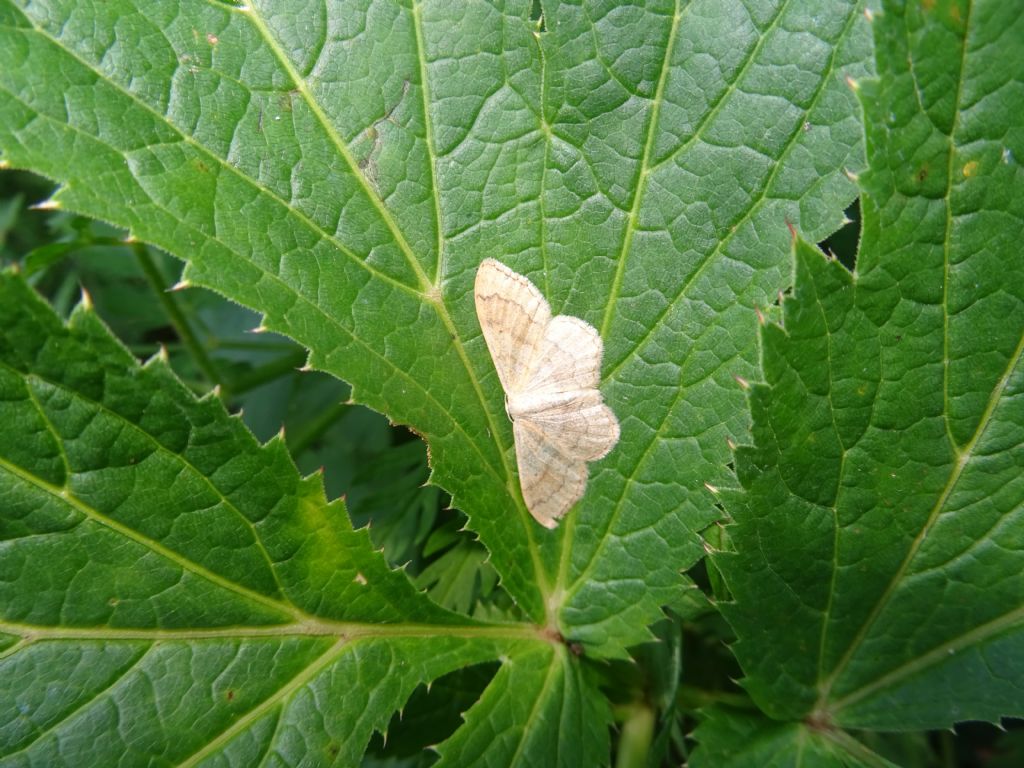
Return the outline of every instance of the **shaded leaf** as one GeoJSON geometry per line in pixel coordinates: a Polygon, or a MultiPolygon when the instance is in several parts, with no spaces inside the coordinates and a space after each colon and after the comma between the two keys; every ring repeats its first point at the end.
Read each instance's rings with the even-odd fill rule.
{"type": "Polygon", "coordinates": [[[495,659],[535,658],[551,645],[514,626],[486,626],[440,609],[415,590],[403,573],[390,571],[364,531],[353,531],[341,503],[326,504],[318,477],[300,479],[279,439],[261,447],[213,396],[197,400],[157,357],[140,368],[85,305],[76,309],[67,327],[15,276],[0,275],[0,418],[19,438],[0,441],[0,486],[2,490],[0,615],[0,752],[6,762],[51,765],[112,764],[247,765],[272,756],[281,763],[354,764],[374,730],[381,730],[418,685],[465,665],[495,659]]]}
{"type": "Polygon", "coordinates": [[[1024,91],[1019,63],[1024,61],[1024,20],[998,1],[888,7],[875,24],[879,80],[861,83],[870,170],[862,176],[864,229],[855,275],[799,241],[794,294],[785,301],[783,325],[763,329],[764,382],[751,392],[755,444],[736,453],[741,489],[722,495],[735,522],[729,529],[734,552],[716,556],[736,602],[722,606],[739,639],[734,647],[747,675],[744,684],[768,715],[831,727],[890,729],[941,728],[962,721],[1024,715],[1024,261],[1020,247],[1024,222],[1024,91]]]}
{"type": "Polygon", "coordinates": [[[850,737],[840,732],[817,731],[803,724],[772,721],[761,714],[722,708],[703,711],[703,721],[693,735],[702,747],[695,752],[689,764],[696,768],[773,768],[785,766],[812,766],[816,768],[894,768],[894,764],[875,755],[850,737]]]}
{"type": "Polygon", "coordinates": [[[610,716],[606,700],[598,690],[593,677],[585,668],[575,662],[567,649],[539,648],[504,663],[484,695],[465,715],[466,725],[437,749],[442,758],[437,766],[499,766],[522,763],[555,766],[602,765],[607,763],[609,750],[608,727],[610,716]]]}

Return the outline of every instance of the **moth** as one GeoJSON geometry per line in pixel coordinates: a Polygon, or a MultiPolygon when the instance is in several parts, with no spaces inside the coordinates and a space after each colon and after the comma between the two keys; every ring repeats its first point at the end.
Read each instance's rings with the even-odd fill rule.
{"type": "Polygon", "coordinates": [[[604,344],[595,328],[580,318],[563,315],[552,316],[549,304],[533,282],[496,260],[487,258],[478,268],[474,291],[477,316],[497,373],[505,393],[507,413],[512,422],[521,493],[529,511],[541,525],[552,529],[584,493],[588,477],[587,463],[606,456],[619,441],[620,427],[614,412],[605,404],[598,388],[604,344]]]}

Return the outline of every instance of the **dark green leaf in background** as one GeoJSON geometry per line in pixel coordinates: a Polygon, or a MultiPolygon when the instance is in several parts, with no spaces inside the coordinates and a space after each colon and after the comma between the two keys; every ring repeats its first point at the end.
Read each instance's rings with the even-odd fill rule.
{"type": "Polygon", "coordinates": [[[865,113],[869,170],[861,176],[864,229],[855,274],[798,241],[794,295],[785,301],[783,324],[762,331],[765,382],[753,388],[754,444],[736,453],[741,490],[725,492],[731,549],[716,556],[735,601],[721,606],[740,638],[733,647],[746,673],[744,685],[768,715],[824,728],[920,729],[950,727],[954,722],[1024,716],[1024,253],[1024,16],[1007,4],[980,3],[888,4],[874,24],[879,78],[858,86],[865,113]]]}
{"type": "Polygon", "coordinates": [[[755,713],[717,708],[704,711],[704,719],[694,735],[702,747],[694,753],[693,768],[739,768],[744,765],[753,768],[781,768],[785,766],[812,766],[816,768],[894,768],[893,764],[873,754],[849,736],[841,732],[817,731],[798,723],[773,721],[755,713]]]}
{"type": "MultiPolygon", "coordinates": [[[[125,759],[134,764],[250,765],[272,752],[287,764],[309,760],[348,765],[358,760],[373,730],[382,730],[417,685],[467,664],[499,658],[533,671],[532,682],[550,675],[580,676],[580,670],[527,626],[484,626],[438,608],[415,590],[403,573],[390,571],[364,530],[353,531],[342,504],[325,502],[319,477],[299,478],[280,439],[261,447],[214,396],[197,400],[157,357],[141,368],[87,307],[77,309],[67,327],[15,276],[3,275],[0,286],[0,421],[20,439],[3,441],[0,588],[4,648],[0,655],[0,741],[6,761],[31,765],[109,765],[125,759]]],[[[520,740],[551,739],[543,726],[556,699],[540,705],[541,725],[527,724],[507,744],[514,753],[520,740]]],[[[580,724],[604,733],[604,719],[589,717],[580,724]]],[[[577,680],[575,695],[600,701],[577,680]]],[[[500,680],[491,685],[492,696],[505,696],[500,680]]]]}

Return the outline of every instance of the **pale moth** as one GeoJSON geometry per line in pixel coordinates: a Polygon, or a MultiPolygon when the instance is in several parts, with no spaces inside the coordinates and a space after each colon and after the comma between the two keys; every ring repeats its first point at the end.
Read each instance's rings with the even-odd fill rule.
{"type": "Polygon", "coordinates": [[[506,409],[512,425],[521,491],[528,510],[539,523],[551,529],[584,493],[588,477],[587,463],[606,456],[620,437],[618,421],[598,390],[603,344],[595,328],[580,318],[562,315],[552,317],[549,304],[533,282],[492,258],[484,260],[475,279],[475,305],[481,328],[506,397],[506,409]]]}

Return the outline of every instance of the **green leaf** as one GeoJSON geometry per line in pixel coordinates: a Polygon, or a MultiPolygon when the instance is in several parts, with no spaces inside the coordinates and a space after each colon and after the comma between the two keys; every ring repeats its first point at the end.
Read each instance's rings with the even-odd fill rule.
{"type": "Polygon", "coordinates": [[[296,339],[310,350],[310,365],[352,382],[354,397],[427,437],[435,482],[449,491],[486,547],[504,586],[527,616],[587,645],[593,654],[622,655],[686,586],[679,572],[704,554],[697,533],[720,514],[702,487],[726,479],[727,436],[746,429],[747,418],[734,375],[751,377],[756,357],[751,307],[768,304],[787,281],[788,223],[817,238],[837,229],[854,189],[841,170],[860,166],[860,128],[846,78],[864,76],[869,41],[859,3],[832,0],[796,3],[659,0],[632,4],[543,2],[543,26],[530,20],[531,2],[380,1],[302,5],[264,0],[233,8],[219,3],[56,1],[43,5],[1,0],[0,13],[0,143],[7,163],[36,170],[64,184],[54,203],[114,223],[188,261],[185,277],[265,314],[264,326],[296,339]],[[522,505],[501,389],[479,333],[470,291],[477,264],[492,256],[531,276],[558,311],[583,317],[600,329],[606,345],[603,391],[624,427],[620,446],[592,471],[587,496],[555,535],[537,527],[522,505]]]}
{"type": "Polygon", "coordinates": [[[450,609],[463,613],[469,613],[474,605],[480,602],[480,597],[488,595],[495,587],[497,579],[493,570],[486,561],[487,552],[480,546],[459,535],[451,524],[440,528],[430,537],[424,548],[424,555],[431,555],[435,547],[445,550],[422,570],[415,580],[416,585],[425,589],[434,601],[450,609]]]}
{"type": "Polygon", "coordinates": [[[341,502],[326,505],[318,476],[300,480],[282,443],[274,439],[262,450],[237,419],[230,419],[215,396],[196,401],[158,357],[141,369],[87,308],[77,310],[67,329],[19,279],[6,278],[0,307],[0,353],[3,357],[4,408],[18,440],[3,444],[9,501],[2,521],[8,538],[21,543],[8,553],[12,577],[4,583],[8,619],[70,624],[99,622],[130,626],[143,619],[161,626],[229,626],[241,617],[264,625],[303,620],[304,610],[330,619],[383,622],[413,618],[457,624],[465,622],[427,603],[371,549],[366,531],[353,531],[341,502]],[[60,564],[49,569],[42,584],[36,570],[41,563],[60,564]],[[31,571],[15,567],[20,562],[36,566],[31,571]]]}
{"type": "Polygon", "coordinates": [[[1019,62],[1024,61],[1024,18],[1001,2],[889,5],[874,22],[879,79],[861,83],[870,170],[862,176],[864,230],[854,275],[804,242],[797,243],[795,293],[785,301],[783,325],[763,328],[764,383],[753,388],[754,443],[735,456],[742,489],[722,494],[735,523],[728,528],[733,552],[715,556],[736,602],[722,606],[739,639],[734,649],[747,675],[744,684],[767,714],[780,719],[804,718],[820,727],[892,729],[943,728],[960,721],[1024,716],[1024,260],[1020,245],[1024,230],[1024,93],[1019,62]]]}
{"type": "Polygon", "coordinates": [[[554,308],[579,314],[599,327],[606,342],[605,393],[624,424],[622,443],[592,478],[586,504],[568,518],[558,587],[564,591],[563,631],[586,643],[635,643],[650,636],[637,632],[684,589],[677,572],[702,556],[696,533],[719,516],[702,485],[725,476],[726,436],[747,426],[734,376],[750,374],[755,356],[750,307],[766,304],[783,283],[788,219],[823,235],[837,226],[849,191],[838,169],[859,159],[858,133],[844,76],[862,70],[866,38],[856,4],[741,4],[710,2],[598,10],[555,3],[546,8],[545,60],[546,109],[552,138],[546,155],[543,206],[547,217],[541,253],[553,292],[560,278],[572,285],[564,305],[555,295],[554,308]]]}
{"type": "Polygon", "coordinates": [[[501,766],[520,763],[569,768],[582,765],[603,765],[607,763],[609,750],[608,728],[610,717],[607,702],[587,668],[575,662],[567,648],[540,648],[505,663],[484,695],[466,714],[466,725],[437,749],[441,757],[438,768],[460,768],[464,766],[501,766]]]}
{"type": "Polygon", "coordinates": [[[700,746],[689,763],[694,768],[772,768],[797,765],[818,768],[894,768],[892,763],[875,755],[857,741],[843,733],[817,730],[804,724],[776,722],[756,713],[719,707],[703,711],[703,722],[693,734],[700,746]]]}
{"type": "MultiPolygon", "coordinates": [[[[601,701],[595,687],[582,688],[580,663],[527,626],[482,623],[444,611],[415,590],[403,573],[389,570],[364,530],[353,531],[341,502],[326,503],[318,476],[301,479],[278,438],[261,447],[215,396],[197,400],[158,357],[140,367],[84,304],[65,326],[17,275],[0,274],[0,419],[18,439],[0,441],[0,488],[2,492],[0,583],[0,753],[4,760],[46,765],[170,764],[181,765],[252,765],[272,754],[285,763],[355,764],[374,730],[383,730],[416,686],[463,666],[499,658],[544,679],[577,681],[565,695],[601,701]]],[[[572,727],[607,731],[592,706],[572,727]]],[[[537,708],[542,723],[567,705],[549,696],[537,708]]],[[[528,723],[519,732],[524,741],[550,737],[544,727],[528,723]]],[[[508,699],[501,671],[486,695],[508,699]]],[[[518,747],[514,742],[493,758],[508,763],[518,747]]],[[[607,734],[585,748],[607,753],[607,734]]],[[[567,750],[570,764],[582,752],[567,750]]]]}

